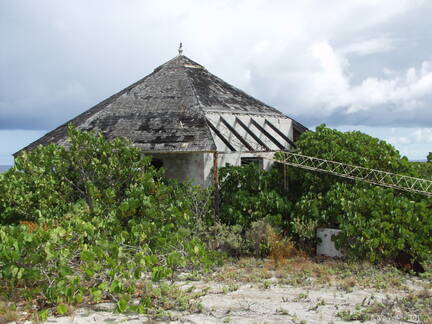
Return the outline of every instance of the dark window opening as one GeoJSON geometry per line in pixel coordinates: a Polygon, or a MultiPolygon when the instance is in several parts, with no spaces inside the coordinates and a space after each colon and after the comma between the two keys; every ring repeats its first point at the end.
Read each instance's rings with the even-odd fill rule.
{"type": "Polygon", "coordinates": [[[151,162],[151,164],[154,168],[158,170],[163,167],[163,162],[162,160],[157,158],[153,158],[151,162]]]}
{"type": "Polygon", "coordinates": [[[251,164],[255,164],[261,169],[263,169],[263,158],[259,157],[242,157],[241,160],[241,164],[242,166],[251,164]]]}

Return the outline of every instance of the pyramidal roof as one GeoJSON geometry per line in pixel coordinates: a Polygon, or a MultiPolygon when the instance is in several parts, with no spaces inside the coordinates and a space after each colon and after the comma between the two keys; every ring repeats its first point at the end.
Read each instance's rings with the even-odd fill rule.
{"type": "MultiPolygon", "coordinates": [[[[288,118],[279,111],[250,96],[210,73],[202,66],[183,55],[179,55],[159,67],[149,75],[110,97],[64,124],[27,146],[22,150],[30,150],[39,145],[44,145],[52,143],[63,145],[67,144],[67,127],[69,123],[82,130],[92,130],[101,132],[109,139],[120,137],[128,138],[138,147],[145,151],[199,151],[204,152],[217,150],[211,129],[206,118],[206,114],[217,113],[226,113],[271,116],[278,118],[288,118]]],[[[294,126],[302,133],[306,128],[293,120],[294,126]]]]}

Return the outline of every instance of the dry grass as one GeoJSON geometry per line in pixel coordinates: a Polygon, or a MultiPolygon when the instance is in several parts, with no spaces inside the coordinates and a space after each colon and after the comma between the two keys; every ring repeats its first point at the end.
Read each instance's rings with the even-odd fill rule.
{"type": "Polygon", "coordinates": [[[19,315],[16,310],[16,307],[11,303],[4,300],[0,299],[0,324],[12,322],[17,321],[19,317],[19,315]]]}
{"type": "MultiPolygon", "coordinates": [[[[384,265],[376,265],[366,262],[349,262],[341,260],[308,258],[299,253],[287,241],[279,240],[276,236],[273,253],[266,259],[244,258],[228,263],[209,280],[213,280],[232,285],[240,283],[253,283],[255,287],[264,289],[279,285],[283,287],[292,286],[305,290],[290,301],[303,302],[308,300],[308,291],[318,291],[322,288],[336,288],[346,292],[352,292],[357,293],[367,288],[372,293],[350,309],[341,308],[337,313],[339,318],[346,321],[361,320],[359,321],[386,319],[393,322],[419,319],[418,322],[432,324],[432,280],[419,278],[402,272],[392,266],[384,265]]],[[[315,301],[310,310],[315,310],[326,303],[326,299],[315,301]]],[[[283,314],[283,309],[277,312],[283,314]]]]}
{"type": "Polygon", "coordinates": [[[384,300],[375,302],[367,307],[364,311],[369,314],[383,316],[390,318],[405,320],[411,320],[411,322],[428,323],[432,323],[432,291],[424,289],[424,290],[411,292],[404,296],[392,298],[388,297],[384,300]]]}
{"type": "Polygon", "coordinates": [[[337,286],[341,289],[347,292],[351,292],[353,289],[358,283],[357,279],[354,277],[349,277],[340,281],[340,284],[337,286]]]}
{"type": "MultiPolygon", "coordinates": [[[[233,260],[218,271],[213,277],[208,279],[230,284],[243,283],[253,283],[256,288],[269,288],[275,285],[303,288],[307,291],[324,288],[336,288],[348,292],[356,292],[366,289],[371,290],[371,295],[366,298],[352,309],[340,309],[338,317],[345,321],[362,320],[373,320],[386,319],[390,321],[397,321],[418,320],[418,322],[432,324],[432,277],[420,278],[405,273],[389,265],[376,265],[366,262],[350,262],[332,259],[318,259],[306,257],[294,249],[288,241],[279,240],[276,236],[274,240],[273,250],[268,259],[243,258],[239,260],[233,260]]],[[[304,291],[293,300],[303,303],[308,297],[304,291]]],[[[323,299],[309,309],[313,310],[326,303],[323,299]]],[[[280,309],[277,313],[284,313],[280,309]]]]}
{"type": "Polygon", "coordinates": [[[271,256],[267,259],[244,258],[227,263],[221,269],[208,279],[223,282],[231,282],[236,281],[246,283],[260,283],[271,278],[275,278],[277,283],[284,285],[303,286],[334,286],[346,291],[351,291],[354,287],[363,288],[371,288],[382,291],[397,289],[407,291],[406,279],[410,276],[390,266],[378,266],[365,262],[347,262],[340,260],[324,259],[326,260],[317,260],[303,256],[288,242],[276,241],[275,247],[271,256]]]}
{"type": "Polygon", "coordinates": [[[291,240],[282,237],[274,231],[270,230],[267,235],[268,235],[268,239],[270,248],[269,255],[269,259],[274,263],[275,267],[285,264],[289,258],[290,259],[300,256],[305,257],[305,254],[296,248],[291,240]]]}
{"type": "Polygon", "coordinates": [[[426,288],[422,290],[415,293],[415,296],[419,298],[424,298],[424,299],[428,298],[432,298],[432,291],[430,289],[426,289],[426,288]]]}

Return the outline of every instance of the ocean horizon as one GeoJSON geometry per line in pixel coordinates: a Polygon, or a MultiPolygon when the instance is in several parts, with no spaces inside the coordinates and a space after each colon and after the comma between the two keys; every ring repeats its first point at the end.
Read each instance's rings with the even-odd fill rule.
{"type": "Polygon", "coordinates": [[[12,167],[12,165],[0,165],[0,173],[6,172],[6,171],[12,167]]]}

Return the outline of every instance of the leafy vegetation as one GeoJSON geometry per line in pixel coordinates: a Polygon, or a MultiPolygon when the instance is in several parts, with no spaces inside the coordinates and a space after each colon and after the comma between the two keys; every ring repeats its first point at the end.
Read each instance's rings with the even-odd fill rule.
{"type": "Polygon", "coordinates": [[[150,158],[141,156],[140,152],[123,140],[106,141],[101,135],[83,132],[70,128],[68,148],[54,146],[40,147],[17,158],[15,166],[3,176],[1,183],[0,242],[0,283],[4,297],[8,300],[27,300],[29,309],[33,305],[40,310],[50,308],[59,314],[66,313],[69,305],[78,305],[85,302],[115,301],[118,311],[134,310],[141,313],[151,313],[158,306],[158,299],[150,297],[154,290],[150,291],[140,283],[173,279],[178,269],[206,270],[221,261],[219,254],[209,250],[206,246],[194,233],[195,217],[206,218],[205,214],[196,214],[189,197],[199,190],[190,186],[163,181],[161,172],[154,169],[150,164],[150,158]],[[140,299],[139,305],[131,304],[132,297],[140,299]]]}
{"type": "Polygon", "coordinates": [[[274,225],[281,225],[283,216],[291,210],[291,202],[284,198],[285,193],[281,186],[281,180],[278,173],[275,169],[269,172],[262,170],[255,164],[252,163],[242,167],[232,166],[225,167],[220,169],[221,185],[221,213],[220,217],[222,222],[229,225],[238,225],[248,227],[253,222],[265,218],[269,220],[274,225]]]}
{"type": "MultiPolygon", "coordinates": [[[[182,270],[196,275],[223,263],[225,253],[237,257],[247,255],[269,258],[275,266],[283,266],[290,257],[293,261],[288,266],[295,268],[298,261],[314,251],[316,227],[339,227],[343,231],[335,240],[350,258],[376,262],[397,260],[404,252],[411,263],[430,261],[432,248],[432,217],[430,201],[418,195],[403,193],[341,178],[276,165],[269,171],[260,170],[255,164],[240,167],[230,166],[220,169],[220,214],[218,220],[214,218],[212,191],[163,178],[163,171],[151,167],[151,159],[122,139],[107,141],[103,136],[69,128],[69,141],[65,147],[50,145],[20,155],[15,162],[15,166],[0,177],[0,302],[8,318],[16,318],[17,313],[8,301],[20,301],[36,319],[43,320],[51,313],[64,315],[83,303],[114,302],[118,312],[133,311],[162,317],[169,309],[201,311],[195,297],[170,285],[182,270]]],[[[389,144],[358,132],[341,133],[321,125],[315,132],[304,133],[297,144],[300,153],[332,160],[419,177],[432,178],[432,163],[411,163],[389,144]]],[[[309,261],[306,269],[286,277],[281,274],[281,282],[296,285],[307,282],[309,274],[321,271],[309,261]]],[[[264,289],[272,286],[267,276],[250,270],[248,274],[262,279],[264,289]]],[[[342,285],[348,289],[355,285],[348,277],[342,285]]],[[[330,271],[319,275],[324,283],[331,275],[330,271]]],[[[342,318],[353,318],[360,314],[340,313],[342,318]]]]}
{"type": "MultiPolygon", "coordinates": [[[[429,238],[432,233],[432,214],[430,208],[430,201],[423,196],[398,192],[391,189],[387,189],[349,180],[342,180],[334,177],[303,171],[296,172],[290,178],[294,179],[292,187],[296,188],[301,194],[292,215],[309,224],[313,218],[316,222],[316,226],[338,227],[343,230],[337,239],[340,246],[345,248],[349,256],[362,259],[368,257],[371,261],[380,260],[395,260],[400,253],[408,253],[412,260],[425,260],[431,256],[432,243],[429,238]]],[[[297,143],[302,154],[309,155],[370,168],[374,168],[405,175],[431,177],[432,174],[427,172],[429,165],[425,164],[421,165],[409,162],[406,157],[401,157],[398,151],[389,144],[359,132],[350,132],[344,133],[321,126],[314,132],[305,133],[297,143]]]]}
{"type": "MultiPolygon", "coordinates": [[[[411,164],[406,157],[402,157],[398,151],[391,145],[386,142],[357,131],[349,132],[341,132],[321,125],[317,127],[315,132],[304,132],[296,144],[300,154],[306,155],[339,162],[396,173],[416,176],[411,164]]],[[[352,183],[352,181],[328,175],[297,169],[293,170],[291,169],[289,173],[291,184],[295,189],[294,191],[302,195],[309,192],[324,193],[335,183],[344,182],[352,183]]]]}
{"type": "MultiPolygon", "coordinates": [[[[289,191],[283,190],[284,173],[282,168],[278,166],[267,172],[250,166],[242,167],[234,167],[230,166],[221,172],[222,178],[222,220],[227,224],[239,224],[245,228],[249,226],[248,222],[264,219],[287,235],[303,250],[312,252],[316,243],[315,234],[317,227],[335,227],[344,230],[337,238],[337,242],[350,257],[360,259],[366,258],[372,261],[394,261],[403,253],[409,256],[409,262],[424,261],[431,257],[432,245],[432,219],[431,204],[429,200],[419,195],[404,193],[338,177],[294,168],[288,168],[289,191]]],[[[325,159],[413,176],[431,178],[432,173],[431,163],[411,163],[390,144],[359,132],[340,132],[321,125],[313,132],[305,132],[297,142],[299,153],[325,159]]]]}

